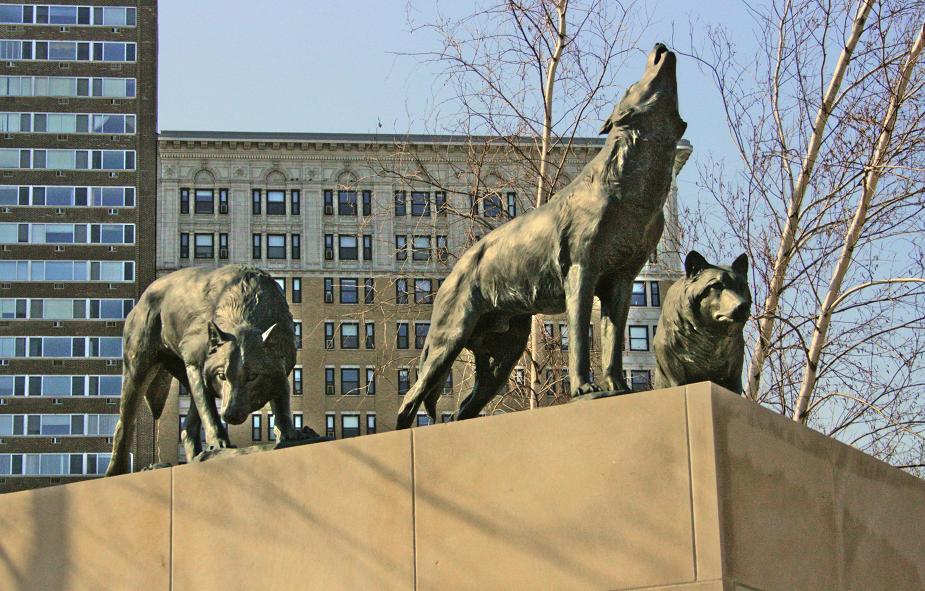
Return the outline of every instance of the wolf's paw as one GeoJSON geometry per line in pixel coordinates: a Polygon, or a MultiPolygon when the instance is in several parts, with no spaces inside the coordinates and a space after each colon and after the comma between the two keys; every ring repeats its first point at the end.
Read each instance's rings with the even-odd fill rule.
{"type": "Polygon", "coordinates": [[[603,379],[602,385],[605,390],[620,393],[627,393],[632,390],[622,378],[608,378],[603,379]]]}
{"type": "Polygon", "coordinates": [[[279,434],[279,441],[300,441],[319,437],[320,435],[307,426],[300,429],[293,429],[289,430],[284,433],[279,434]]]}
{"type": "Polygon", "coordinates": [[[587,383],[581,384],[574,388],[572,390],[571,394],[573,398],[589,394],[603,391],[602,388],[593,383],[589,382],[587,383]]]}

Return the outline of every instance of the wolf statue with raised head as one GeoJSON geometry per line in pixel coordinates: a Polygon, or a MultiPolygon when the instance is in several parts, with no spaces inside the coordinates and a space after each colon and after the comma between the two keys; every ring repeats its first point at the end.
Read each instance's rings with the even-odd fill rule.
{"type": "Polygon", "coordinates": [[[663,207],[669,193],[677,145],[686,127],[678,112],[676,56],[660,43],[650,51],[644,76],[629,88],[600,131],[608,136],[600,152],[571,183],[553,195],[547,203],[493,230],[461,257],[436,295],[428,337],[421,355],[418,378],[399,411],[397,428],[409,428],[422,402],[431,418],[448,371],[463,348],[473,351],[475,362],[475,384],[455,415],[457,420],[474,417],[507,381],[527,342],[533,314],[567,313],[569,340],[569,372],[573,396],[605,390],[628,392],[622,369],[622,344],[634,280],[658,244],[664,228],[663,207]],[[598,385],[591,378],[589,328],[594,295],[602,301],[603,377],[598,385]]]}
{"type": "Polygon", "coordinates": [[[293,320],[283,293],[270,275],[256,268],[238,265],[228,265],[217,269],[186,268],[160,278],[148,287],[126,319],[124,330],[123,379],[120,417],[115,430],[112,456],[106,476],[129,472],[129,449],[138,406],[142,397],[146,400],[155,418],[159,418],[167,398],[171,377],[188,387],[192,399],[181,437],[188,459],[193,460],[201,451],[200,426],[204,427],[206,443],[212,450],[232,447],[223,423],[240,424],[269,401],[274,417],[279,441],[299,440],[310,436],[309,431],[294,429],[290,407],[288,376],[296,361],[293,320]],[[216,409],[215,399],[220,399],[221,410],[216,409]]]}

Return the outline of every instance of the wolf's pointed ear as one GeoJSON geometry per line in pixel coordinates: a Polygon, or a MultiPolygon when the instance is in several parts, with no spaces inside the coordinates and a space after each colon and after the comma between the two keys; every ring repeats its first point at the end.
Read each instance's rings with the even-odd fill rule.
{"type": "Polygon", "coordinates": [[[692,250],[685,259],[685,272],[687,278],[692,278],[702,270],[709,267],[710,265],[707,261],[699,252],[692,250]]]}
{"type": "Polygon", "coordinates": [[[208,332],[210,349],[210,353],[214,352],[219,347],[223,344],[232,340],[233,338],[230,334],[226,333],[220,329],[214,321],[209,321],[208,326],[208,332]]]}
{"type": "Polygon", "coordinates": [[[279,339],[283,338],[283,332],[284,332],[277,322],[275,323],[262,333],[262,340],[266,348],[275,349],[279,346],[279,339]]]}
{"type": "Polygon", "coordinates": [[[731,266],[732,270],[741,275],[747,276],[748,272],[749,264],[748,257],[746,253],[744,253],[737,257],[731,266]]]}

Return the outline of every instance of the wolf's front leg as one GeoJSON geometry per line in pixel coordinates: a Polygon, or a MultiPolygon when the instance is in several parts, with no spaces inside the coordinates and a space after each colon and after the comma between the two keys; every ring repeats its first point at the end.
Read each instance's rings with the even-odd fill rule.
{"type": "Polygon", "coordinates": [[[303,439],[308,436],[302,431],[294,428],[288,392],[288,387],[284,393],[271,400],[270,404],[274,417],[274,429],[276,436],[278,442],[303,439]]]}
{"type": "Polygon", "coordinates": [[[193,403],[196,407],[205,432],[206,444],[210,449],[231,448],[232,446],[226,431],[221,422],[215,404],[214,398],[207,390],[202,376],[200,367],[194,364],[186,364],[186,372],[190,389],[190,395],[193,403]]]}
{"type": "Polygon", "coordinates": [[[586,267],[576,264],[570,267],[565,282],[566,307],[569,336],[569,374],[572,385],[572,397],[600,390],[591,380],[589,329],[594,292],[594,284],[591,275],[586,267]]]}
{"type": "Polygon", "coordinates": [[[614,279],[610,283],[604,284],[598,293],[602,306],[602,317],[601,326],[603,383],[604,389],[629,393],[630,389],[624,378],[622,361],[624,338],[632,289],[632,280],[626,281],[619,279],[614,279]]]}

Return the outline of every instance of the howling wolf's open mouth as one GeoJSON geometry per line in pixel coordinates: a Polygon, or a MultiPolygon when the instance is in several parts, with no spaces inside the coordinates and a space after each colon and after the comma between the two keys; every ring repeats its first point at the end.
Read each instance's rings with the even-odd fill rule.
{"type": "Polygon", "coordinates": [[[668,48],[664,45],[659,43],[655,45],[652,65],[658,65],[664,56],[669,52],[668,48]]]}

